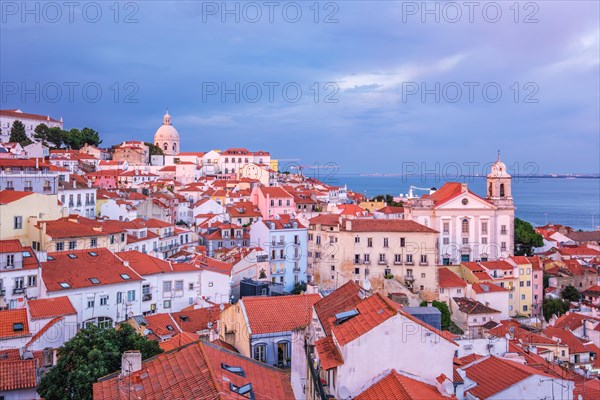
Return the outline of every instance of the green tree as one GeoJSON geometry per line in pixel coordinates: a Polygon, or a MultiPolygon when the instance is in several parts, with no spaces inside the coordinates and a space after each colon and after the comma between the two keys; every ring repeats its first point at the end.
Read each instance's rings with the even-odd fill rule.
{"type": "Polygon", "coordinates": [[[579,292],[574,286],[570,285],[563,289],[561,293],[561,297],[566,300],[574,302],[579,302],[581,298],[581,296],[579,292]]]}
{"type": "Polygon", "coordinates": [[[58,350],[58,363],[43,376],[38,387],[38,393],[47,400],[70,399],[92,399],[92,385],[101,377],[120,369],[120,362],[122,353],[127,350],[140,350],[144,360],[162,352],[157,342],[148,340],[145,336],[139,335],[128,323],[122,323],[117,329],[103,328],[92,326],[81,330],[58,350]]]}
{"type": "Polygon", "coordinates": [[[34,130],[34,134],[33,136],[36,141],[41,142],[44,146],[48,146],[48,139],[49,137],[50,129],[46,124],[40,123],[42,124],[38,124],[34,130]]]}
{"type": "Polygon", "coordinates": [[[542,308],[544,317],[547,322],[553,315],[559,316],[566,313],[569,309],[569,301],[560,299],[544,299],[542,308]]]}
{"type": "Polygon", "coordinates": [[[307,286],[306,282],[302,281],[295,284],[294,287],[291,292],[293,294],[301,294],[301,293],[306,291],[307,287],[307,286]]]}
{"type": "Polygon", "coordinates": [[[59,148],[62,146],[64,139],[66,131],[63,130],[59,127],[51,127],[50,129],[49,127],[48,140],[49,144],[53,146],[55,148],[59,148]]]}
{"type": "Polygon", "coordinates": [[[102,141],[99,136],[98,132],[90,128],[85,127],[81,130],[74,128],[68,131],[64,131],[63,141],[66,146],[72,148],[70,149],[78,150],[86,144],[95,146],[99,145],[102,141]]]}
{"type": "Polygon", "coordinates": [[[164,155],[163,151],[160,147],[153,144],[149,142],[145,142],[145,146],[146,144],[149,148],[150,155],[164,155]]]}
{"type": "Polygon", "coordinates": [[[543,247],[543,237],[537,233],[531,224],[518,218],[515,218],[514,223],[514,238],[515,244],[514,251],[515,255],[523,256],[532,255],[534,247],[543,247]]]}
{"type": "Polygon", "coordinates": [[[24,124],[20,120],[15,120],[12,125],[11,130],[9,141],[18,143],[22,146],[26,146],[34,142],[27,137],[24,124]]]}

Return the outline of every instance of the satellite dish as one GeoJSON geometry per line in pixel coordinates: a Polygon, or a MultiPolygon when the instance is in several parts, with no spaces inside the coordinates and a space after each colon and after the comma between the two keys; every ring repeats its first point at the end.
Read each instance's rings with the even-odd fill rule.
{"type": "Polygon", "coordinates": [[[351,398],[351,396],[350,392],[346,386],[341,386],[339,392],[339,396],[341,400],[346,400],[351,398]]]}
{"type": "Polygon", "coordinates": [[[223,311],[225,307],[223,303],[221,303],[219,307],[221,312],[223,311]]]}
{"type": "Polygon", "coordinates": [[[511,339],[511,335],[508,333],[506,333],[505,336],[506,339],[509,340],[511,339]]]}
{"type": "Polygon", "coordinates": [[[363,288],[368,291],[371,290],[372,286],[370,280],[366,278],[365,278],[362,283],[363,284],[363,288]]]}

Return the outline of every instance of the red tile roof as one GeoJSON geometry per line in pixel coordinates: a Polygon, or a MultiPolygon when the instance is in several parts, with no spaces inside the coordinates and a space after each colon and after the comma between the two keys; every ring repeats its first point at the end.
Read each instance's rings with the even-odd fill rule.
{"type": "Polygon", "coordinates": [[[195,342],[199,341],[200,337],[198,334],[186,332],[183,332],[171,338],[166,340],[159,343],[160,348],[164,351],[169,351],[186,345],[195,342]]]}
{"type": "Polygon", "coordinates": [[[182,332],[176,321],[172,317],[169,313],[159,313],[145,316],[145,319],[147,323],[146,328],[152,331],[152,333],[147,335],[148,339],[157,340],[161,337],[170,336],[174,336],[182,332]],[[169,330],[168,326],[173,327],[169,330]]]}
{"type": "Polygon", "coordinates": [[[194,333],[208,329],[208,322],[215,324],[220,318],[221,311],[219,305],[208,307],[182,311],[171,313],[171,315],[176,322],[183,331],[194,333]]]}
{"type": "Polygon", "coordinates": [[[315,303],[314,307],[320,322],[324,329],[326,335],[330,335],[332,325],[332,321],[330,320],[335,314],[354,309],[362,300],[360,296],[361,288],[354,281],[350,280],[330,294],[322,298],[315,303]]]}
{"type": "Polygon", "coordinates": [[[566,344],[569,348],[569,354],[580,353],[585,353],[590,352],[577,337],[571,332],[567,330],[553,327],[548,327],[543,330],[544,335],[552,339],[556,338],[560,339],[560,344],[566,344]]]}
{"type": "Polygon", "coordinates": [[[439,233],[437,231],[411,220],[391,219],[362,219],[348,220],[344,219],[341,224],[341,230],[355,232],[410,232],[433,233],[439,233]],[[349,221],[350,226],[346,225],[349,221]]]}
{"type": "Polygon", "coordinates": [[[508,292],[508,289],[502,287],[498,285],[491,283],[480,283],[476,282],[472,284],[472,286],[473,290],[478,294],[484,293],[495,292],[508,292]]]}
{"type": "Polygon", "coordinates": [[[267,187],[261,186],[259,189],[262,193],[264,197],[277,198],[293,198],[293,196],[282,188],[280,187],[267,187]]]}
{"type": "Polygon", "coordinates": [[[62,296],[58,297],[30,300],[28,302],[28,307],[32,319],[45,319],[68,315],[76,315],[76,311],[71,302],[67,296],[62,296]]]}
{"type": "Polygon", "coordinates": [[[26,119],[33,120],[38,120],[49,121],[58,123],[62,123],[62,122],[52,118],[47,115],[41,115],[29,113],[26,113],[16,109],[6,109],[4,110],[0,110],[0,116],[9,117],[14,118],[20,120],[26,119]]]}
{"type": "MultiPolygon", "coordinates": [[[[256,400],[293,400],[294,396],[289,379],[289,375],[284,372],[209,343],[201,342],[187,345],[144,361],[142,369],[129,375],[137,397],[147,399],[239,399],[244,398],[233,393],[230,384],[241,386],[251,383],[256,400]],[[243,368],[244,377],[235,374],[224,369],[222,364],[243,368]]],[[[93,387],[94,400],[119,398],[119,374],[115,373],[99,380],[93,387]]]]}
{"type": "Polygon", "coordinates": [[[302,294],[296,295],[270,297],[245,297],[239,302],[245,310],[249,325],[251,334],[258,334],[278,332],[285,332],[307,326],[310,321],[312,312],[312,306],[322,297],[318,294],[302,294]]]}
{"type": "Polygon", "coordinates": [[[460,277],[452,271],[447,268],[438,268],[439,278],[439,287],[441,288],[464,287],[466,287],[466,282],[460,277]]]}
{"type": "Polygon", "coordinates": [[[0,311],[0,338],[8,338],[25,336],[30,334],[28,322],[27,311],[24,307],[23,309],[18,309],[6,310],[0,311]],[[15,324],[23,324],[23,330],[19,330],[15,331],[15,324]]]}
{"type": "Polygon", "coordinates": [[[132,281],[138,281],[143,279],[134,270],[124,265],[122,260],[109,250],[104,248],[63,252],[49,253],[48,256],[54,259],[42,263],[42,278],[49,292],[74,289],[111,284],[117,284],[132,281]],[[94,284],[90,279],[97,278],[99,283],[94,284]],[[62,283],[67,283],[70,287],[63,287],[62,283]],[[98,254],[92,257],[91,252],[98,254]],[[70,254],[77,258],[68,257],[70,254]]]}
{"type": "Polygon", "coordinates": [[[400,374],[393,369],[389,374],[384,377],[354,398],[354,400],[445,400],[449,398],[444,396],[433,386],[420,381],[400,374]]]}
{"type": "Polygon", "coordinates": [[[318,354],[319,360],[323,369],[328,370],[343,364],[344,362],[343,358],[333,340],[332,336],[328,336],[315,342],[315,347],[318,354]]]}
{"type": "Polygon", "coordinates": [[[0,240],[0,253],[15,253],[23,251],[23,247],[18,239],[11,239],[9,240],[0,240]]]}
{"type": "Polygon", "coordinates": [[[37,385],[37,375],[36,362],[35,358],[30,360],[22,360],[0,361],[0,392],[11,391],[35,388],[37,385]]]}
{"type": "Polygon", "coordinates": [[[500,313],[500,311],[491,308],[484,305],[478,301],[470,298],[464,297],[453,297],[453,299],[458,305],[460,311],[468,315],[483,314],[500,313]]]}
{"type": "Polygon", "coordinates": [[[312,225],[316,225],[318,224],[330,226],[338,226],[340,223],[340,216],[336,214],[321,214],[317,216],[310,219],[309,222],[312,225]]]}
{"type": "Polygon", "coordinates": [[[397,314],[401,306],[383,298],[381,294],[377,293],[359,302],[355,308],[359,313],[347,321],[332,326],[332,331],[340,345],[344,345],[356,339],[377,326],[383,322],[397,314]]]}
{"type": "Polygon", "coordinates": [[[33,192],[29,192],[9,190],[2,190],[4,191],[0,191],[0,204],[2,205],[9,204],[16,201],[33,194],[33,192]]]}
{"type": "MultiPolygon", "coordinates": [[[[437,190],[431,195],[427,194],[422,196],[424,198],[431,198],[434,202],[437,207],[459,196],[463,193],[462,190],[462,183],[458,182],[446,182],[441,188],[437,190]]],[[[491,204],[486,200],[477,195],[471,191],[467,189],[467,192],[471,195],[476,197],[487,203],[491,204]]]]}
{"type": "Polygon", "coordinates": [[[554,376],[528,366],[520,364],[516,362],[503,359],[493,356],[487,358],[471,365],[464,369],[468,378],[476,382],[477,386],[467,391],[469,393],[481,399],[487,398],[495,395],[511,387],[521,381],[528,378],[533,375],[541,375],[554,378],[554,376]]]}

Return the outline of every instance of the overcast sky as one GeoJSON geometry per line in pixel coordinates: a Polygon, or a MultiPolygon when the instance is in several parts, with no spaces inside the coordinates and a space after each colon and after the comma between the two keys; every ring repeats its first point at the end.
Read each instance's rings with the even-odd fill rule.
{"type": "Polygon", "coordinates": [[[116,8],[113,2],[81,3],[71,10],[63,3],[28,3],[29,14],[21,2],[3,1],[0,42],[1,106],[64,118],[65,128],[89,126],[100,132],[106,146],[126,139],[151,140],[167,107],[180,134],[183,151],[203,151],[233,147],[266,150],[279,159],[300,159],[303,164],[336,162],[342,173],[365,172],[401,172],[403,162],[425,162],[430,170],[436,164],[493,161],[499,148],[507,165],[535,163],[541,172],[599,172],[599,53],[599,1],[553,1],[523,2],[516,8],[514,2],[476,3],[471,9],[464,3],[429,3],[427,14],[422,2],[372,1],[304,2],[227,2],[228,15],[222,2],[179,1],[123,2],[116,8]]]}

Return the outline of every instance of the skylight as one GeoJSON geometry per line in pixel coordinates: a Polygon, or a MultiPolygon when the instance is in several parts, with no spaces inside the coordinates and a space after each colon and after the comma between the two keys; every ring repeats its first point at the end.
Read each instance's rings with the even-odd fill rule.
{"type": "Polygon", "coordinates": [[[119,275],[123,278],[122,279],[126,280],[130,280],[132,278],[127,274],[121,274],[119,275]]]}
{"type": "Polygon", "coordinates": [[[24,324],[22,323],[13,323],[13,330],[14,332],[23,331],[24,329],[24,324]]]}
{"type": "Polygon", "coordinates": [[[336,324],[340,324],[347,321],[352,318],[359,314],[358,310],[354,309],[352,310],[351,310],[335,314],[335,319],[336,324]]]}
{"type": "Polygon", "coordinates": [[[88,279],[90,280],[92,284],[99,284],[100,282],[98,278],[93,277],[88,279]]]}
{"type": "Polygon", "coordinates": [[[31,253],[28,251],[23,251],[22,254],[23,257],[28,258],[26,257],[31,257],[31,253]]]}
{"type": "Polygon", "coordinates": [[[226,370],[230,372],[240,376],[245,377],[245,373],[242,368],[243,367],[231,366],[224,363],[221,363],[221,367],[226,370]]]}
{"type": "Polygon", "coordinates": [[[76,259],[78,257],[74,254],[68,254],[68,257],[72,259],[76,259]]]}
{"type": "Polygon", "coordinates": [[[252,383],[249,383],[242,386],[238,386],[233,384],[234,383],[230,383],[230,390],[233,392],[248,398],[253,399],[254,399],[254,395],[252,387],[252,383]]]}
{"type": "Polygon", "coordinates": [[[95,252],[91,251],[87,253],[89,254],[89,255],[93,257],[96,257],[98,254],[95,252]]]}
{"type": "Polygon", "coordinates": [[[166,328],[170,331],[174,331],[174,329],[172,325],[167,325],[166,328]]]}
{"type": "Polygon", "coordinates": [[[54,257],[51,256],[47,256],[47,260],[50,261],[54,261],[54,257]]]}
{"type": "Polygon", "coordinates": [[[69,283],[65,282],[61,282],[59,283],[62,288],[69,288],[71,287],[69,283]]]}

